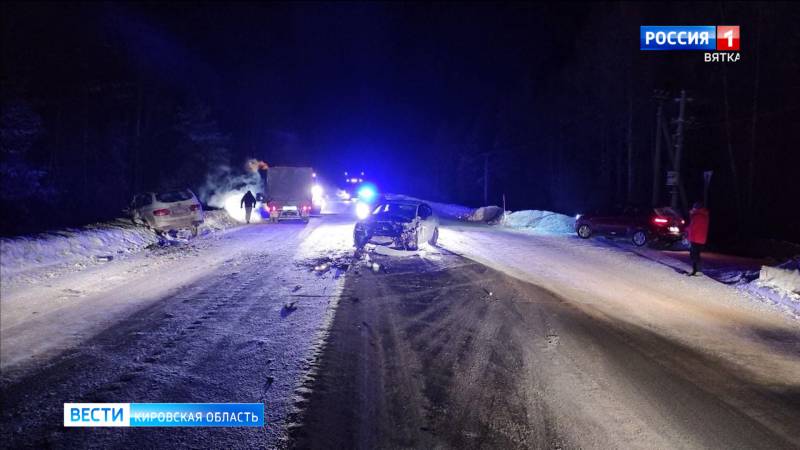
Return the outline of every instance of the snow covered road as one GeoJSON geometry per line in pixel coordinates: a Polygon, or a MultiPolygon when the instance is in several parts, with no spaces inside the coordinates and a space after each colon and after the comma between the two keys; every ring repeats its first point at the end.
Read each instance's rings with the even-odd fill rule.
{"type": "Polygon", "coordinates": [[[2,292],[2,389],[3,393],[2,442],[39,446],[84,446],[90,441],[105,447],[135,443],[153,448],[168,443],[201,446],[212,442],[226,448],[275,446],[283,439],[284,421],[297,399],[293,389],[308,374],[335,305],[346,267],[340,264],[351,252],[352,222],[329,217],[303,224],[257,225],[239,227],[180,246],[155,249],[133,257],[90,268],[34,286],[19,286],[2,292]],[[113,432],[75,433],[60,427],[63,403],[72,401],[171,402],[265,402],[268,427],[249,430],[123,434],[113,432]]]}
{"type": "Polygon", "coordinates": [[[800,328],[796,320],[748,297],[740,291],[706,278],[687,278],[679,269],[595,240],[583,241],[568,235],[544,235],[445,221],[439,234],[442,250],[424,249],[411,255],[373,255],[370,265],[352,260],[352,219],[327,215],[310,223],[242,226],[211,234],[182,245],[159,248],[30,282],[3,283],[0,302],[0,359],[3,412],[0,416],[0,441],[19,446],[75,448],[89,446],[264,448],[291,446],[345,447],[662,448],[788,448],[800,446],[800,328]],[[267,427],[259,429],[68,429],[61,427],[64,402],[265,402],[267,427]]]}
{"type": "Polygon", "coordinates": [[[800,446],[797,397],[800,387],[800,322],[768,305],[749,298],[743,292],[705,277],[686,277],[678,265],[666,265],[594,240],[584,241],[570,235],[541,235],[450,223],[440,234],[440,242],[443,247],[519,279],[551,291],[594,319],[608,323],[621,330],[643,330],[653,336],[653,342],[633,342],[637,349],[736,409],[761,422],[800,446]],[[672,342],[695,353],[699,357],[687,358],[667,352],[653,344],[657,339],[672,342]],[[726,367],[724,372],[709,367],[707,360],[726,367]],[[788,412],[784,406],[787,401],[795,405],[794,410],[788,412]]]}

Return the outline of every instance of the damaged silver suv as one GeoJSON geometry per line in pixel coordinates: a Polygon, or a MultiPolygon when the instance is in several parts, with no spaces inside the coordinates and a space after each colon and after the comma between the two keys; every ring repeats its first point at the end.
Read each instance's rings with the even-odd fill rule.
{"type": "Polygon", "coordinates": [[[429,204],[408,200],[396,201],[387,201],[377,205],[370,216],[356,223],[354,231],[354,246],[359,250],[369,243],[379,245],[384,245],[409,250],[417,250],[421,244],[426,243],[436,245],[438,238],[438,220],[429,204]]]}

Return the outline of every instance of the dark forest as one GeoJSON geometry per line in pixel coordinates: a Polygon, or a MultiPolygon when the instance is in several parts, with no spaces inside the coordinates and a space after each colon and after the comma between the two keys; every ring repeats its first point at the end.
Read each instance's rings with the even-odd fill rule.
{"type": "Polygon", "coordinates": [[[728,239],[752,237],[797,241],[800,230],[797,147],[800,113],[800,10],[789,3],[691,3],[474,4],[455,9],[439,4],[243,4],[213,3],[200,5],[3,3],[2,10],[2,199],[2,235],[89,223],[118,216],[136,191],[174,187],[200,188],[212,172],[226,166],[237,170],[250,156],[275,164],[304,164],[332,177],[353,166],[369,172],[385,191],[468,205],[500,204],[504,195],[510,209],[539,208],[570,214],[618,204],[668,204],[670,196],[664,180],[669,161],[667,149],[654,159],[658,105],[673,139],[681,90],[690,100],[686,104],[680,209],[703,197],[703,171],[713,171],[707,203],[714,213],[713,230],[728,239]],[[741,62],[706,63],[699,52],[640,52],[637,41],[640,24],[727,24],[741,25],[741,62]],[[484,201],[484,169],[489,173],[487,197],[484,201]]]}

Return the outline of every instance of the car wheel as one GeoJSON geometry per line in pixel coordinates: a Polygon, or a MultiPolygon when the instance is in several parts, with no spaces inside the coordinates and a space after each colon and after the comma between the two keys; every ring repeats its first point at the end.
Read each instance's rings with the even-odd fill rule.
{"type": "Polygon", "coordinates": [[[587,239],[592,236],[592,231],[590,226],[586,224],[582,224],[578,229],[577,232],[578,236],[583,239],[587,239]]]}
{"type": "Polygon", "coordinates": [[[438,241],[439,231],[438,232],[438,227],[436,227],[429,241],[429,244],[433,246],[436,246],[438,241]]]}
{"type": "Polygon", "coordinates": [[[361,249],[362,248],[366,245],[367,241],[365,233],[360,233],[356,230],[354,230],[354,244],[357,249],[361,249]]]}
{"type": "Polygon", "coordinates": [[[637,230],[632,236],[632,240],[635,245],[640,247],[646,244],[647,242],[647,235],[645,231],[641,230],[637,230]]]}

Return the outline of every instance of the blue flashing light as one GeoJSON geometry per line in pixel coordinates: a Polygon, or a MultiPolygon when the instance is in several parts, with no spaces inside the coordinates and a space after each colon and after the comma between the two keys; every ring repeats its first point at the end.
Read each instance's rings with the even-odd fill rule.
{"type": "Polygon", "coordinates": [[[358,196],[362,201],[370,202],[376,198],[377,194],[376,190],[373,186],[367,185],[363,185],[358,191],[358,196]]]}

